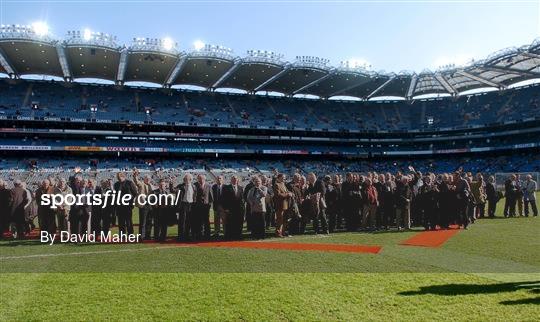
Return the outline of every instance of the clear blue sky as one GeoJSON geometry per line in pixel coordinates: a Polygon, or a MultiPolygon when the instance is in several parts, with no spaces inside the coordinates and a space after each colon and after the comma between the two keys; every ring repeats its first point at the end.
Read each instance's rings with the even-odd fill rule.
{"type": "Polygon", "coordinates": [[[284,54],[288,60],[293,60],[296,55],[313,55],[330,59],[334,65],[345,59],[365,59],[377,70],[395,71],[406,70],[420,71],[426,67],[433,68],[442,63],[468,57],[483,58],[494,51],[507,47],[528,44],[540,35],[540,0],[519,1],[422,1],[301,1],[268,0],[264,1],[223,0],[179,1],[78,1],[0,0],[0,19],[3,24],[29,24],[35,21],[46,21],[54,34],[63,37],[68,30],[87,28],[116,35],[122,43],[129,44],[132,37],[171,37],[180,44],[181,50],[191,49],[194,41],[199,39],[207,43],[223,45],[234,49],[236,54],[243,55],[247,49],[273,50],[284,54]]]}

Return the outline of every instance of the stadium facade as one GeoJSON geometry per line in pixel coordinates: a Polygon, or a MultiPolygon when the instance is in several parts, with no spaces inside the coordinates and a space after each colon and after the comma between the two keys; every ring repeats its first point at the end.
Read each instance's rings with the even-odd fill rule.
{"type": "Polygon", "coordinates": [[[448,66],[436,72],[408,73],[373,72],[345,61],[338,67],[332,67],[326,59],[301,55],[293,62],[284,61],[283,56],[272,52],[251,50],[243,57],[235,56],[230,48],[203,44],[189,53],[179,51],[176,43],[169,39],[134,38],[131,46],[119,45],[114,36],[86,31],[71,31],[65,40],[54,39],[30,26],[3,25],[0,35],[0,72],[9,76],[0,82],[0,133],[3,139],[0,148],[7,157],[25,151],[30,155],[35,154],[101,156],[128,154],[145,158],[159,156],[226,156],[257,159],[267,157],[330,159],[406,158],[465,155],[484,156],[510,154],[516,151],[534,155],[540,146],[540,101],[538,85],[513,86],[521,82],[540,78],[540,40],[523,47],[503,50],[463,67],[448,66]],[[44,75],[60,77],[64,81],[43,81],[20,79],[25,75],[44,75]],[[81,84],[72,80],[91,78],[111,81],[116,84],[81,84]],[[122,86],[133,81],[159,84],[160,88],[122,86]],[[197,85],[207,90],[199,91],[173,88],[177,85],[197,85]],[[247,94],[215,92],[222,87],[244,90],[247,94]],[[498,90],[466,95],[459,95],[469,90],[490,88],[498,90]],[[357,97],[361,101],[327,100],[339,96],[357,97]],[[284,97],[250,94],[279,91],[284,97]],[[317,100],[292,97],[297,94],[316,95],[317,100]],[[401,97],[401,100],[370,100],[378,97],[401,97]],[[418,98],[427,94],[445,94],[445,97],[418,98]]]}

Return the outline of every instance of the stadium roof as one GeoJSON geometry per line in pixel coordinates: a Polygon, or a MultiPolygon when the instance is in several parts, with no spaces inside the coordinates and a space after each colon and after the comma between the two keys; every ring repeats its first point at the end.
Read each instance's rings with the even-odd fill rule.
{"type": "Polygon", "coordinates": [[[95,78],[122,83],[131,81],[150,82],[167,87],[174,85],[195,85],[210,89],[228,88],[244,90],[248,92],[278,92],[287,95],[305,94],[327,98],[335,96],[348,96],[363,99],[392,96],[410,99],[420,95],[433,94],[457,95],[465,91],[482,88],[504,89],[517,82],[540,78],[540,38],[529,45],[501,50],[480,61],[474,61],[466,66],[446,66],[436,71],[388,73],[368,71],[363,67],[343,61],[339,67],[331,67],[328,60],[311,56],[298,56],[294,62],[286,62],[281,55],[274,52],[251,50],[242,58],[234,55],[232,50],[223,46],[201,45],[192,52],[182,52],[177,49],[177,44],[168,39],[134,38],[130,47],[118,44],[115,37],[107,34],[91,32],[87,30],[68,32],[66,39],[58,40],[30,26],[8,25],[0,29],[0,72],[15,77],[32,74],[57,76],[69,81],[81,78],[95,78]]]}

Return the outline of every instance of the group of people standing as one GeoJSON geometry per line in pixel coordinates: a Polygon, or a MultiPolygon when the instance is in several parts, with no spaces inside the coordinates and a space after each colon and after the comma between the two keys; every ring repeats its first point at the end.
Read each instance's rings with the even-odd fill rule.
{"type": "Polygon", "coordinates": [[[449,227],[453,224],[466,228],[478,218],[494,217],[498,201],[505,195],[504,216],[528,216],[530,207],[533,217],[538,215],[535,194],[538,185],[529,174],[523,182],[518,175],[511,175],[505,183],[505,193],[497,191],[494,177],[490,175],[486,181],[481,173],[474,175],[460,170],[453,173],[423,174],[409,166],[409,173],[381,174],[373,172],[365,174],[347,173],[344,178],[338,174],[319,177],[313,172],[304,176],[297,172],[288,180],[285,174],[276,172],[271,176],[261,174],[252,176],[246,185],[241,185],[240,178],[233,174],[227,184],[223,176],[214,177],[213,183],[208,182],[205,174],[198,174],[195,179],[188,172],[177,185],[175,178],[161,178],[155,185],[149,175],[142,175],[135,169],[130,180],[125,172],[116,173],[116,183],[111,179],[102,180],[98,185],[93,179],[84,179],[79,168],[68,180],[51,177],[43,181],[34,193],[29,191],[20,180],[15,180],[13,189],[7,189],[0,180],[0,230],[5,231],[11,223],[17,236],[21,239],[29,230],[28,216],[24,213],[32,198],[39,201],[42,194],[105,194],[109,191],[120,192],[139,202],[123,205],[61,205],[56,208],[36,203],[39,229],[54,233],[58,230],[66,230],[76,234],[108,232],[116,222],[120,232],[134,234],[133,208],[138,207],[139,224],[138,231],[143,240],[163,241],[172,234],[180,241],[196,241],[223,238],[230,240],[241,239],[246,228],[254,239],[265,238],[267,231],[274,227],[273,233],[278,237],[303,234],[310,228],[316,234],[328,234],[339,230],[352,231],[369,231],[393,229],[406,230],[414,226],[421,226],[429,230],[449,227]],[[176,202],[163,202],[152,205],[144,201],[151,198],[163,200],[160,196],[177,196],[176,202]],[[177,230],[169,234],[169,228],[176,225],[177,230]],[[213,209],[213,228],[211,219],[213,209]]]}

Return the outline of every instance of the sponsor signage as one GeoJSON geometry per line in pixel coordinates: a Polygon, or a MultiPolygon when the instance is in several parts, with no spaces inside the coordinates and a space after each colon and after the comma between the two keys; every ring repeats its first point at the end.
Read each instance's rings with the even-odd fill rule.
{"type": "Polygon", "coordinates": [[[51,150],[51,147],[49,146],[33,146],[23,145],[25,146],[19,145],[0,145],[0,150],[15,150],[34,151],[40,151],[51,150]]]}

